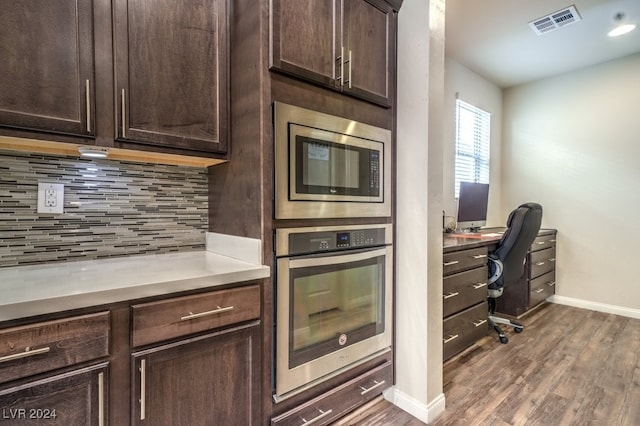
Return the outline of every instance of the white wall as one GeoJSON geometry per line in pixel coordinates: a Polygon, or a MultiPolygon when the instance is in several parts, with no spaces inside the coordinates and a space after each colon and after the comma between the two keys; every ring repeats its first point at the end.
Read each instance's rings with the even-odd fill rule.
{"type": "Polygon", "coordinates": [[[444,143],[443,162],[444,166],[443,187],[443,204],[445,215],[455,218],[457,210],[457,204],[454,195],[455,147],[456,126],[455,113],[455,105],[456,95],[462,100],[491,113],[490,166],[490,190],[487,217],[487,226],[504,226],[506,221],[501,208],[501,149],[502,127],[502,90],[496,85],[470,70],[458,62],[450,58],[445,59],[445,91],[444,106],[445,110],[444,121],[444,143]]]}
{"type": "Polygon", "coordinates": [[[432,420],[444,409],[444,397],[442,390],[442,166],[444,67],[444,0],[405,0],[399,13],[398,56],[397,158],[396,270],[396,324],[395,351],[396,385],[385,393],[386,398],[425,422],[432,420]]]}
{"type": "Polygon", "coordinates": [[[626,310],[633,316],[640,316],[640,288],[636,265],[638,258],[637,240],[640,235],[640,221],[637,216],[640,211],[640,53],[568,74],[509,89],[504,92],[503,118],[502,191],[503,211],[521,202],[536,201],[544,205],[543,227],[558,228],[556,292],[564,302],[580,300],[626,310]]]}

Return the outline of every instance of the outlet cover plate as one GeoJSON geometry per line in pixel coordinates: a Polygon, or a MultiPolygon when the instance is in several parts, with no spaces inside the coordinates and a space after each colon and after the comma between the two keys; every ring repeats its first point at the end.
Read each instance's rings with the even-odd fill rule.
{"type": "Polygon", "coordinates": [[[64,201],[64,185],[60,184],[43,182],[38,182],[38,195],[37,212],[47,214],[59,214],[63,213],[64,201]]]}

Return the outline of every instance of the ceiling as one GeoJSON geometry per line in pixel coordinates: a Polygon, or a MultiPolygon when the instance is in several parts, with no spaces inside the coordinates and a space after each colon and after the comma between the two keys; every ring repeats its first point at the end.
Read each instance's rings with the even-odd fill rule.
{"type": "Polygon", "coordinates": [[[640,0],[446,0],[446,54],[473,71],[503,88],[530,82],[640,52],[640,0]],[[538,36],[529,26],[530,21],[574,5],[582,20],[538,36]],[[607,37],[606,33],[614,26],[614,16],[619,12],[624,12],[627,20],[639,25],[632,33],[613,38],[607,37]]]}

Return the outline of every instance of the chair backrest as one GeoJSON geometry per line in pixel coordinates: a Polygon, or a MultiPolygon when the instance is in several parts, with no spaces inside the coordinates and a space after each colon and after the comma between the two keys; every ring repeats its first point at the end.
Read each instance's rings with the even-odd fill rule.
{"type": "Polygon", "coordinates": [[[537,236],[541,225],[542,213],[542,208],[539,204],[533,203],[526,203],[521,205],[511,212],[507,221],[507,228],[502,237],[497,248],[492,257],[497,258],[503,263],[503,270],[501,280],[503,285],[507,285],[516,281],[521,278],[524,272],[524,262],[527,252],[537,236]]]}

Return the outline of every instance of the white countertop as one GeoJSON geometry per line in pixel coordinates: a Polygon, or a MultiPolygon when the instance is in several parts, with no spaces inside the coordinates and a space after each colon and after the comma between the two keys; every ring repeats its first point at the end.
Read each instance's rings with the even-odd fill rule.
{"type": "Polygon", "coordinates": [[[200,251],[59,263],[40,265],[0,268],[0,321],[9,320],[80,308],[88,307],[232,283],[265,278],[270,275],[270,267],[208,251],[200,251]]]}

